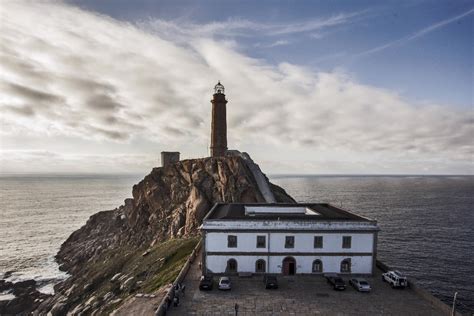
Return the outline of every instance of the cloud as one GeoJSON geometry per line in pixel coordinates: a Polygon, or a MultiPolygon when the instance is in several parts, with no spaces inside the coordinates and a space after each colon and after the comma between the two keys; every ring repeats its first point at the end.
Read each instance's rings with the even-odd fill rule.
{"type": "MultiPolygon", "coordinates": [[[[151,158],[150,147],[155,147],[156,151],[177,148],[191,157],[204,155],[209,145],[210,113],[210,99],[213,86],[219,78],[227,88],[229,147],[245,150],[258,157],[274,154],[274,161],[282,160],[297,161],[302,157],[308,160],[340,161],[340,157],[379,164],[397,159],[435,165],[441,161],[448,165],[472,165],[473,112],[438,104],[421,104],[405,100],[392,91],[361,84],[344,72],[315,72],[302,66],[286,63],[274,66],[240,53],[231,42],[206,37],[225,29],[220,25],[211,24],[188,35],[189,29],[162,21],[154,26],[159,30],[153,35],[136,26],[55,2],[5,2],[0,37],[2,62],[0,76],[2,84],[0,130],[4,150],[31,150],[28,146],[35,145],[62,155],[54,143],[56,139],[67,137],[71,160],[74,143],[82,146],[78,156],[95,162],[87,152],[87,143],[117,151],[121,148],[128,151],[127,157],[135,157],[141,151],[151,158]],[[186,37],[186,46],[180,40],[160,35],[178,27],[186,37]],[[27,139],[34,139],[41,144],[33,143],[27,139]]],[[[252,28],[276,35],[298,32],[312,32],[327,25],[343,24],[344,17],[335,17],[331,21],[287,26],[264,26],[246,21],[234,21],[235,25],[229,32],[252,28]]],[[[18,167],[12,155],[2,155],[2,165],[18,167]]],[[[137,165],[152,158],[137,159],[137,165]]],[[[130,165],[118,160],[126,169],[130,165]]]]}
{"type": "Polygon", "coordinates": [[[325,34],[321,33],[316,33],[318,32],[309,34],[309,37],[315,39],[319,40],[320,39],[324,38],[325,36],[325,34]]]}
{"type": "Polygon", "coordinates": [[[156,157],[144,154],[106,154],[102,155],[86,154],[67,154],[56,152],[41,150],[0,150],[1,157],[7,156],[12,158],[1,160],[0,173],[8,174],[9,173],[16,173],[21,174],[31,172],[32,169],[34,173],[46,173],[51,172],[50,165],[55,164],[54,173],[69,173],[73,170],[79,173],[120,173],[127,174],[140,173],[155,162],[156,157]],[[25,170],[25,164],[31,165],[33,168],[29,170],[25,170]]]}
{"type": "Polygon", "coordinates": [[[224,21],[199,24],[180,19],[176,20],[168,21],[160,19],[145,19],[135,23],[141,28],[168,39],[184,41],[191,37],[209,38],[222,37],[248,37],[265,36],[269,37],[294,35],[304,33],[312,33],[313,35],[322,30],[354,22],[365,15],[368,11],[356,11],[358,12],[342,13],[324,18],[317,18],[300,22],[274,23],[263,23],[237,18],[230,18],[224,21]]]}
{"type": "Polygon", "coordinates": [[[18,115],[23,116],[28,116],[26,117],[34,116],[35,113],[32,106],[28,106],[26,105],[18,107],[19,106],[14,106],[4,105],[3,109],[7,112],[11,112],[18,115]]]}
{"type": "Polygon", "coordinates": [[[45,102],[61,102],[63,99],[59,96],[53,94],[47,93],[31,88],[17,84],[13,83],[7,83],[0,86],[1,90],[13,96],[17,96],[15,97],[23,98],[26,100],[38,102],[42,103],[45,102]]]}
{"type": "Polygon", "coordinates": [[[286,40],[278,40],[268,44],[258,43],[255,44],[254,47],[258,47],[271,48],[281,46],[285,46],[290,44],[290,41],[286,40]]]}
{"type": "Polygon", "coordinates": [[[395,46],[403,45],[406,43],[423,36],[445,26],[452,23],[457,21],[473,13],[474,13],[474,8],[473,8],[459,15],[446,19],[424,28],[404,37],[387,43],[365,51],[354,56],[357,57],[369,55],[386,49],[395,46]]]}

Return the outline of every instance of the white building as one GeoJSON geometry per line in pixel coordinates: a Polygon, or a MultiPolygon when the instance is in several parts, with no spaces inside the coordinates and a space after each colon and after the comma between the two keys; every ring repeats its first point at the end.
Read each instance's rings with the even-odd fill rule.
{"type": "Polygon", "coordinates": [[[204,219],[201,227],[204,241],[202,264],[203,273],[280,273],[285,275],[302,274],[342,273],[372,275],[375,265],[378,227],[376,221],[357,215],[328,204],[216,204],[204,219]]]}

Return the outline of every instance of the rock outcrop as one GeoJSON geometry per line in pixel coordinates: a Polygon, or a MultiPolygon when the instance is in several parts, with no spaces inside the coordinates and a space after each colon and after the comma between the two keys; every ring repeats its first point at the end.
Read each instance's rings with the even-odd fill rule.
{"type": "Polygon", "coordinates": [[[13,283],[2,280],[0,280],[0,292],[7,292],[15,296],[15,298],[11,300],[6,300],[0,301],[0,315],[13,315],[22,314],[26,315],[36,309],[48,296],[45,294],[39,292],[36,288],[37,285],[35,280],[29,280],[13,283]]]}
{"type": "MultiPolygon", "coordinates": [[[[248,203],[265,201],[251,172],[242,157],[220,157],[186,160],[160,168],[155,168],[139,183],[133,187],[133,199],[127,199],[123,205],[114,210],[101,212],[92,216],[83,227],[76,231],[65,241],[56,257],[61,269],[72,276],[55,287],[55,295],[41,304],[36,313],[43,314],[62,315],[69,312],[89,314],[94,311],[105,312],[104,306],[117,299],[119,293],[124,291],[123,284],[112,289],[110,294],[97,293],[105,288],[101,285],[120,273],[127,274],[122,269],[131,258],[137,255],[137,251],[145,251],[170,239],[192,237],[199,233],[198,229],[205,215],[216,202],[237,202],[248,203]]],[[[277,202],[294,203],[295,201],[281,188],[269,183],[277,202]]],[[[151,271],[141,271],[146,274],[151,271]]]]}

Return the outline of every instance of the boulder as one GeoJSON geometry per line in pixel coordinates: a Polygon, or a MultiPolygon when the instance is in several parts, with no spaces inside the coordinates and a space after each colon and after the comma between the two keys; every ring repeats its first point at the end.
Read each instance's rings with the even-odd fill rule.
{"type": "Polygon", "coordinates": [[[110,280],[110,282],[114,282],[118,280],[122,275],[121,273],[118,273],[114,275],[110,280]]]}
{"type": "Polygon", "coordinates": [[[124,290],[126,288],[131,287],[132,283],[133,283],[135,278],[133,277],[131,277],[129,278],[123,282],[120,288],[122,289],[120,290],[124,290]]]}
{"type": "Polygon", "coordinates": [[[107,292],[103,297],[103,301],[108,301],[115,295],[111,292],[107,292]]]}
{"type": "Polygon", "coordinates": [[[13,284],[14,283],[3,280],[0,280],[0,292],[2,292],[7,291],[12,289],[13,285],[13,284]]]}

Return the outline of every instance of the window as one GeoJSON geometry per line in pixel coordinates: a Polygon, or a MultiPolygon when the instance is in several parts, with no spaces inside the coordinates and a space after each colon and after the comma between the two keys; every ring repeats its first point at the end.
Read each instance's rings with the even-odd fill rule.
{"type": "Polygon", "coordinates": [[[266,246],[266,236],[257,236],[257,243],[256,247],[259,248],[265,248],[266,246]]]}
{"type": "Polygon", "coordinates": [[[340,268],[341,273],[344,273],[351,272],[351,259],[349,258],[345,258],[341,263],[341,270],[340,268]]]}
{"type": "Polygon", "coordinates": [[[314,236],[314,248],[323,248],[323,236],[314,236]]]}
{"type": "Polygon", "coordinates": [[[255,270],[258,273],[264,273],[266,269],[266,265],[265,260],[261,259],[260,259],[256,261],[255,270]]]}
{"type": "Polygon", "coordinates": [[[232,258],[233,259],[229,259],[227,262],[226,272],[228,273],[232,273],[237,272],[237,262],[236,260],[232,258]]]}
{"type": "Polygon", "coordinates": [[[228,235],[228,248],[236,248],[237,246],[237,236],[232,235],[228,235]]]}
{"type": "Polygon", "coordinates": [[[285,239],[285,248],[294,248],[294,236],[286,236],[285,239]]]}
{"type": "Polygon", "coordinates": [[[318,259],[313,261],[312,270],[313,273],[319,273],[323,271],[322,261],[318,259]]]}
{"type": "Polygon", "coordinates": [[[351,248],[351,236],[343,236],[342,244],[342,248],[351,248]]]}

